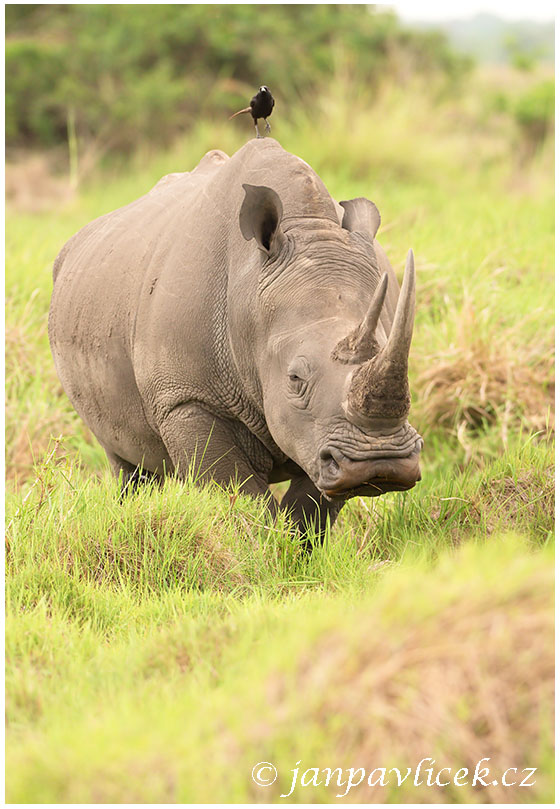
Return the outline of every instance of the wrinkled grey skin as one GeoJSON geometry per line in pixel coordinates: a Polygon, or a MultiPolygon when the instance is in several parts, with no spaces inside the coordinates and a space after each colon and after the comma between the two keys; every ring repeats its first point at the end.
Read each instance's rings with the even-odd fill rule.
{"type": "Polygon", "coordinates": [[[165,176],[147,195],[88,224],[65,244],[54,265],[54,287],[49,319],[49,337],[58,375],[74,407],[102,444],[115,472],[136,480],[139,468],[158,477],[175,471],[182,477],[193,463],[200,476],[224,483],[237,478],[246,493],[269,496],[270,508],[276,507],[267,485],[286,479],[292,482],[281,503],[301,526],[310,521],[322,532],[329,516],[332,523],[346,499],[356,494],[376,496],[386,491],[411,488],[420,477],[418,459],[422,441],[406,420],[408,402],[403,398],[396,417],[384,417],[383,384],[378,410],[353,410],[352,375],[387,343],[400,289],[384,252],[374,238],[380,219],[374,204],[360,198],[340,205],[332,200],[320,179],[305,162],[285,152],[274,139],[251,140],[230,159],[221,151],[210,151],[192,172],[165,176]],[[360,350],[343,352],[345,340],[363,321],[384,272],[389,284],[377,323],[360,350]]]}

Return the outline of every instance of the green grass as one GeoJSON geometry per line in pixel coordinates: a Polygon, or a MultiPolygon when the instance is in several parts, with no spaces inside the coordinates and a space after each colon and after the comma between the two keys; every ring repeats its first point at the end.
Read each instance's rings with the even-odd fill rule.
{"type": "Polygon", "coordinates": [[[411,492],[350,501],[323,545],[306,554],[284,517],[273,522],[263,504],[234,491],[172,480],[121,501],[102,451],[73,411],[56,378],[46,332],[52,261],[65,240],[89,220],[136,198],[167,172],[191,169],[210,147],[233,153],[250,134],[238,122],[203,121],[166,153],[143,152],[90,176],[73,199],[36,213],[8,207],[6,236],[7,674],[8,801],[17,802],[285,802],[294,767],[414,767],[426,755],[458,770],[490,755],[495,768],[537,767],[535,788],[450,789],[356,786],[343,799],[324,786],[296,788],[290,801],[546,802],[552,799],[550,584],[553,529],[553,187],[549,169],[551,142],[529,164],[519,165],[517,135],[511,121],[491,113],[477,76],[461,97],[439,101],[418,88],[384,90],[374,104],[344,96],[347,88],[335,82],[312,116],[275,114],[272,123],[279,142],[315,167],[336,199],[365,195],[377,202],[383,220],[379,238],[400,275],[408,247],[414,247],[418,272],[417,317],[411,357],[412,421],[425,438],[421,483],[411,492]],[[271,789],[255,787],[249,772],[258,761],[275,762],[281,776],[271,789]]]}
{"type": "MultiPolygon", "coordinates": [[[[151,486],[120,504],[117,485],[107,472],[95,483],[63,450],[36,469],[36,484],[25,499],[16,494],[8,500],[7,662],[8,799],[15,802],[185,802],[278,800],[290,791],[291,771],[301,759],[310,767],[413,766],[428,752],[444,766],[472,768],[489,754],[495,767],[539,767],[538,789],[516,791],[517,801],[546,802],[551,794],[552,583],[553,484],[551,448],[528,442],[480,469],[469,468],[452,480],[438,479],[417,492],[350,505],[323,546],[308,554],[283,520],[272,521],[262,503],[218,488],[168,480],[161,491],[151,486]],[[398,666],[403,648],[411,659],[371,705],[367,688],[358,711],[355,694],[393,659],[398,666]],[[272,760],[283,775],[276,788],[263,796],[248,777],[253,764],[272,760]],[[439,717],[436,732],[422,710],[409,717],[409,703],[430,703],[439,717]],[[395,711],[394,682],[400,683],[397,733],[380,718],[395,711]],[[337,649],[337,666],[329,659],[331,642],[337,649]],[[436,657],[424,673],[423,656],[436,657]],[[458,732],[465,741],[448,746],[458,732]],[[326,655],[327,677],[319,663],[326,655]],[[472,683],[472,660],[479,674],[472,683]],[[308,682],[310,664],[318,669],[308,682]],[[456,661],[458,638],[463,657],[456,661]]],[[[383,788],[374,799],[431,801],[430,792],[383,788]]],[[[299,802],[330,802],[333,791],[298,787],[293,797],[299,802]]],[[[445,799],[471,801],[474,793],[451,789],[445,799]]],[[[349,800],[370,800],[366,786],[349,793],[349,800]]],[[[492,791],[488,800],[503,800],[504,789],[492,791]]]]}
{"type": "Polygon", "coordinates": [[[108,592],[116,588],[119,599],[141,602],[154,594],[215,591],[240,597],[256,593],[268,599],[314,589],[364,590],[378,566],[397,563],[414,547],[421,557],[433,558],[451,545],[459,545],[466,538],[480,541],[512,530],[523,534],[535,548],[549,543],[553,534],[553,455],[550,446],[528,442],[478,470],[470,467],[449,480],[440,477],[408,494],[392,494],[376,500],[357,499],[347,505],[335,527],[328,534],[324,548],[318,547],[309,557],[283,517],[273,520],[262,501],[214,486],[197,486],[191,481],[166,480],[163,489],[149,486],[120,502],[117,481],[107,474],[95,484],[67,455],[54,456],[36,469],[35,485],[23,499],[20,494],[9,497],[8,600],[15,609],[26,611],[46,602],[96,623],[103,623],[108,592]],[[100,612],[90,612],[98,603],[100,612]]]}
{"type": "MultiPolygon", "coordinates": [[[[523,542],[509,538],[443,558],[432,568],[415,555],[377,582],[374,570],[361,597],[305,583],[269,595],[260,588],[245,599],[206,593],[195,596],[164,586],[138,597],[111,582],[97,596],[99,621],[87,610],[96,597],[94,586],[86,590],[78,612],[69,605],[41,600],[30,610],[14,611],[7,624],[9,716],[8,799],[15,802],[184,802],[277,800],[290,790],[291,770],[302,760],[304,767],[414,766],[427,754],[444,766],[471,769],[484,755],[492,758],[493,770],[538,766],[537,789],[515,791],[516,800],[548,801],[552,793],[549,755],[552,702],[552,554],[528,554],[523,542]],[[275,763],[281,778],[273,790],[258,789],[249,778],[253,765],[262,760],[275,763]],[[461,727],[459,738],[447,736],[452,727],[461,727]]],[[[365,786],[349,795],[349,800],[367,800],[367,794],[389,801],[430,800],[427,789],[367,790],[365,786]]],[[[330,802],[333,791],[297,788],[296,802],[330,802]]],[[[476,792],[446,789],[445,798],[471,802],[476,792]]],[[[489,800],[501,800],[509,791],[493,789],[489,800]]],[[[307,562],[313,579],[323,564],[307,562]]]]}

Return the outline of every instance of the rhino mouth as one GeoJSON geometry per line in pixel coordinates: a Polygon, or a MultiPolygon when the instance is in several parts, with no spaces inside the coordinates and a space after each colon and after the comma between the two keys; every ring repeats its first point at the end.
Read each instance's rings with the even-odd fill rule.
{"type": "Polygon", "coordinates": [[[329,499],[347,499],[358,495],[372,497],[376,497],[390,491],[405,491],[414,487],[421,478],[419,459],[422,441],[419,437],[411,454],[404,457],[389,457],[366,460],[354,460],[346,456],[339,450],[333,447],[324,448],[320,453],[321,469],[318,485],[319,490],[329,499]]]}
{"type": "Polygon", "coordinates": [[[330,500],[345,500],[357,496],[376,497],[391,491],[405,491],[411,489],[421,478],[419,477],[417,482],[406,485],[396,481],[381,479],[373,479],[356,487],[348,489],[342,489],[322,490],[322,494],[330,500]]]}

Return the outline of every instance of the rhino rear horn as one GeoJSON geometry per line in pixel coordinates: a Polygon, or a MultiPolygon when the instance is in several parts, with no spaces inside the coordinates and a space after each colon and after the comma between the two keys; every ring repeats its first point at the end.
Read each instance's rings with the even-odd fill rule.
{"type": "Polygon", "coordinates": [[[373,241],[380,225],[381,220],[379,212],[376,205],[366,198],[361,197],[346,201],[341,201],[340,205],[344,208],[344,212],[341,227],[351,232],[361,232],[373,241]]]}
{"type": "Polygon", "coordinates": [[[408,360],[413,328],[415,300],[415,274],[413,253],[410,249],[407,258],[404,277],[388,341],[381,351],[372,359],[360,366],[353,374],[347,400],[347,413],[350,419],[361,425],[378,422],[384,420],[401,422],[407,416],[410,405],[410,396],[408,384],[408,360]]]}
{"type": "Polygon", "coordinates": [[[243,184],[245,195],[239,214],[239,221],[241,232],[246,240],[255,239],[259,249],[269,256],[277,254],[280,250],[285,237],[280,228],[280,224],[283,213],[283,207],[279,195],[271,188],[264,186],[256,186],[248,184],[243,184]]]}
{"type": "Polygon", "coordinates": [[[337,344],[332,354],[332,359],[339,362],[357,364],[363,363],[372,358],[379,352],[379,346],[375,334],[380,315],[384,304],[388,283],[388,276],[385,272],[379,283],[366,314],[359,326],[337,344]]]}

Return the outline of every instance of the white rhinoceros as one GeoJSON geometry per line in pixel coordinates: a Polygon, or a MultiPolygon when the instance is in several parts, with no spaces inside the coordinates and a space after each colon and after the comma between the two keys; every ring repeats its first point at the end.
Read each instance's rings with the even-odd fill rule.
{"type": "Polygon", "coordinates": [[[420,478],[419,461],[422,440],[407,420],[410,402],[407,373],[414,314],[414,265],[410,251],[401,292],[387,257],[375,239],[380,220],[376,205],[363,198],[336,203],[320,179],[304,161],[286,152],[274,139],[252,139],[231,158],[221,151],[208,152],[193,171],[166,176],[145,196],[88,224],[67,242],[56,260],[48,331],[59,379],[76,410],[98,438],[114,470],[128,485],[150,476],[185,475],[193,464],[199,477],[225,483],[237,478],[245,492],[269,497],[270,508],[276,507],[268,487],[271,482],[292,481],[281,503],[299,524],[311,523],[322,533],[329,515],[333,523],[342,504],[354,495],[377,496],[388,491],[411,489],[420,478]]]}

